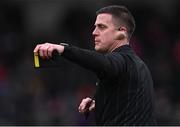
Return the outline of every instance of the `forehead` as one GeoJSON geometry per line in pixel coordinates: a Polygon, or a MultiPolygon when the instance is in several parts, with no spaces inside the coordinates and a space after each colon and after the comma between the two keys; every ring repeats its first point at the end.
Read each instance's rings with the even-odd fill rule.
{"type": "Polygon", "coordinates": [[[112,24],[112,15],[110,14],[105,13],[101,14],[97,15],[97,16],[96,20],[95,25],[100,24],[112,24]]]}

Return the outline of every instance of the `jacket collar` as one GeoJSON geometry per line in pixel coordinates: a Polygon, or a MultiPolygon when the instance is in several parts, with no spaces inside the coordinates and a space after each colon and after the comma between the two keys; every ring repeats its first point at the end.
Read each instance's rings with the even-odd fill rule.
{"type": "Polygon", "coordinates": [[[126,51],[133,51],[130,45],[123,45],[119,47],[114,50],[113,52],[117,52],[126,51]]]}

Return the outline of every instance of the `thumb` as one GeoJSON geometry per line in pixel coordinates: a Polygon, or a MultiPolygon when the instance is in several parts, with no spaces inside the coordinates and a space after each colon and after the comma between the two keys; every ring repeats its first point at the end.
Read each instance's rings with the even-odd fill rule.
{"type": "Polygon", "coordinates": [[[95,108],[95,102],[96,101],[92,100],[89,108],[89,111],[93,111],[95,108]]]}

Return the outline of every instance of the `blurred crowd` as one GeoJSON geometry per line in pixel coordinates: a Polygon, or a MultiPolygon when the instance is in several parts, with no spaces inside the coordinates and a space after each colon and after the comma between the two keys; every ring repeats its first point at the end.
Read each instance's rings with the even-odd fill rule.
{"type": "Polygon", "coordinates": [[[142,58],[148,66],[152,74],[154,83],[155,93],[154,97],[155,101],[155,108],[158,125],[180,125],[180,77],[180,34],[179,29],[180,17],[180,8],[178,8],[180,4],[179,0],[165,0],[144,2],[141,0],[134,2],[130,0],[125,1],[121,0],[110,1],[82,0],[75,1],[55,0],[50,1],[48,0],[26,0],[9,0],[0,2],[0,88],[0,125],[94,125],[94,119],[93,112],[86,121],[83,115],[79,114],[78,109],[79,104],[84,97],[93,97],[96,89],[96,85],[97,77],[91,72],[81,67],[62,58],[59,63],[59,67],[45,68],[38,69],[34,68],[33,50],[36,44],[40,43],[49,42],[57,43],[64,42],[80,47],[93,50],[93,41],[91,34],[94,27],[94,22],[96,17],[95,12],[100,8],[107,5],[117,4],[127,6],[134,16],[136,20],[136,30],[131,40],[131,44],[138,56],[142,58]]]}

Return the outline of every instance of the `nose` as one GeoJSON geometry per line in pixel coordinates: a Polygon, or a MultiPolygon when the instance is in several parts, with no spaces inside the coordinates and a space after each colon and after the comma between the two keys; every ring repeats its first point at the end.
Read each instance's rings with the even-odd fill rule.
{"type": "Polygon", "coordinates": [[[92,33],[93,36],[97,36],[99,34],[97,29],[96,27],[92,33]]]}

